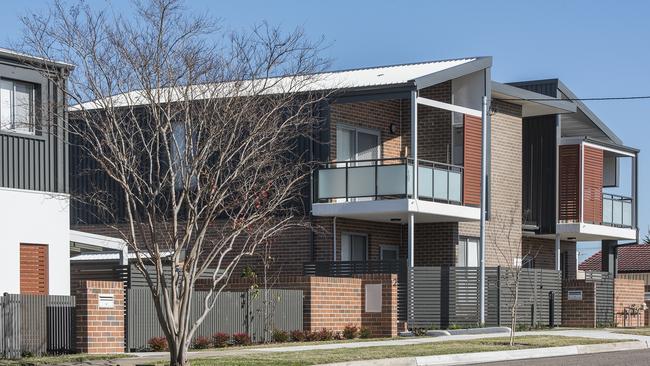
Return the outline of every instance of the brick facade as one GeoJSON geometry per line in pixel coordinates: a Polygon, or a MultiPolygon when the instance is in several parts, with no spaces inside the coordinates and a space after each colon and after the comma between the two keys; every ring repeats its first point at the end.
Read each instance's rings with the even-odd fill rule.
{"type": "MultiPolygon", "coordinates": [[[[555,269],[555,243],[554,239],[549,239],[524,236],[522,239],[522,258],[529,254],[533,259],[534,268],[555,269]]],[[[576,266],[577,262],[576,253],[576,243],[571,241],[561,241],[560,246],[561,255],[566,259],[566,273],[565,278],[571,279],[576,278],[577,270],[576,266]]]]}
{"type": "MultiPolygon", "coordinates": [[[[393,274],[379,274],[375,275],[360,275],[353,277],[332,277],[302,276],[282,277],[277,279],[274,288],[291,289],[298,289],[303,291],[303,301],[304,329],[308,331],[317,331],[325,328],[335,331],[342,331],[345,326],[349,324],[368,328],[374,337],[391,337],[397,335],[397,277],[393,274]],[[370,313],[365,311],[365,289],[367,284],[382,284],[382,311],[378,313],[370,313]]],[[[239,279],[233,279],[228,286],[228,290],[240,290],[249,288],[251,284],[249,280],[239,279]]]]}
{"type": "Polygon", "coordinates": [[[84,281],[75,285],[76,307],[76,337],[77,351],[83,353],[96,354],[119,353],[124,352],[124,285],[120,282],[96,281],[84,281]],[[99,308],[99,295],[112,295],[114,299],[114,308],[99,308]]]}
{"type": "Polygon", "coordinates": [[[596,284],[593,282],[587,282],[584,280],[568,280],[563,282],[562,299],[562,326],[569,327],[583,327],[594,328],[597,326],[596,321],[596,284]],[[567,295],[569,291],[575,291],[577,290],[582,291],[582,300],[569,300],[567,295]]]}
{"type": "Polygon", "coordinates": [[[643,281],[630,279],[616,278],[614,284],[614,304],[615,322],[617,326],[625,326],[629,327],[644,326],[645,322],[645,311],[640,311],[638,318],[635,316],[630,317],[624,322],[625,318],[623,314],[624,310],[632,306],[638,307],[642,307],[644,303],[645,285],[643,281]]]}
{"type": "MultiPolygon", "coordinates": [[[[522,220],[521,216],[522,208],[522,162],[521,158],[522,140],[522,112],[520,106],[493,99],[492,104],[491,127],[490,131],[491,151],[489,171],[490,171],[489,208],[490,215],[486,224],[486,266],[512,266],[515,260],[520,256],[522,236],[522,220]]],[[[460,222],[458,226],[458,236],[479,237],[479,222],[460,222]]]]}

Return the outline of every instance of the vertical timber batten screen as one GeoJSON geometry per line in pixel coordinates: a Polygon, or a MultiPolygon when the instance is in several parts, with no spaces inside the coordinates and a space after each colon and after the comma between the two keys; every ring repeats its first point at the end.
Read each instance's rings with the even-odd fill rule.
{"type": "Polygon", "coordinates": [[[24,354],[30,354],[35,355],[69,353],[75,351],[75,298],[71,296],[35,295],[6,294],[0,298],[0,302],[2,309],[0,319],[0,331],[2,339],[0,347],[4,358],[19,358],[24,354]]]}
{"type": "MultiPolygon", "coordinates": [[[[261,289],[256,291],[221,292],[217,298],[214,308],[206,317],[195,334],[196,337],[201,336],[211,337],[215,332],[222,332],[230,334],[241,332],[247,332],[255,342],[263,340],[265,326],[264,308],[265,290],[261,289]]],[[[151,293],[148,288],[129,288],[127,292],[127,351],[134,350],[141,350],[147,348],[147,342],[151,337],[164,336],[157,318],[151,293]]],[[[267,328],[270,333],[275,329],[289,331],[303,329],[303,290],[294,290],[268,289],[270,321],[267,328]]],[[[195,291],[192,298],[191,311],[191,317],[192,321],[198,318],[202,311],[204,302],[207,296],[207,291],[195,291]]]]}
{"type": "MultiPolygon", "coordinates": [[[[480,320],[478,299],[479,277],[478,268],[464,267],[412,267],[408,273],[408,323],[410,328],[447,328],[451,326],[471,327],[477,326],[480,320]]],[[[552,270],[534,269],[522,269],[520,274],[517,307],[517,324],[534,326],[539,325],[551,325],[551,317],[555,326],[559,325],[561,317],[561,293],[562,287],[561,272],[552,270]]],[[[510,325],[511,309],[514,299],[514,273],[507,268],[493,267],[486,269],[486,292],[487,305],[486,324],[491,326],[510,325]]]]}

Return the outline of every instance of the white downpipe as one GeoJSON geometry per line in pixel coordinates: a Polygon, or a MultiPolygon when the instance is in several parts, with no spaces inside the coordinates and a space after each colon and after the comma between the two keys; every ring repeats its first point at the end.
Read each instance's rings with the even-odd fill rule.
{"type": "Polygon", "coordinates": [[[337,261],[337,233],[336,224],[337,218],[336,215],[333,219],[333,261],[337,261]]]}
{"type": "Polygon", "coordinates": [[[481,170],[481,189],[480,212],[480,247],[479,288],[479,300],[480,324],[485,325],[485,311],[486,307],[485,300],[485,282],[485,249],[486,245],[485,230],[486,213],[487,169],[487,145],[488,111],[488,97],[483,95],[482,104],[482,137],[481,170]]]}
{"type": "Polygon", "coordinates": [[[557,271],[561,270],[561,247],[560,234],[556,234],[555,237],[555,270],[557,271]]]}
{"type": "Polygon", "coordinates": [[[413,213],[409,213],[408,220],[408,267],[413,269],[414,265],[414,228],[415,222],[414,215],[413,213]]]}

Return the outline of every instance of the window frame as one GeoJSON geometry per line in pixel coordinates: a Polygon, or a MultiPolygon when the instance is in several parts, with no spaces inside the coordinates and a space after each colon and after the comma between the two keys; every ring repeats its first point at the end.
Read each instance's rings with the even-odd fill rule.
{"type": "Polygon", "coordinates": [[[456,244],[456,257],[455,266],[463,268],[478,268],[480,265],[480,238],[476,237],[466,236],[460,236],[456,244]],[[476,266],[468,266],[467,263],[469,258],[468,253],[468,244],[470,240],[476,242],[476,262],[477,262],[476,266]],[[460,259],[460,245],[464,245],[463,255],[464,253],[463,263],[466,265],[460,265],[459,259],[460,259]]]}
{"type": "Polygon", "coordinates": [[[0,101],[0,132],[5,133],[10,133],[19,135],[36,136],[37,134],[36,112],[38,85],[32,82],[8,78],[0,78],[0,83],[5,82],[10,82],[12,86],[11,90],[10,113],[9,129],[4,127],[1,119],[2,109],[2,104],[0,101]],[[29,87],[29,106],[27,128],[23,127],[16,127],[16,85],[23,85],[29,87]]]}
{"type": "MultiPolygon", "coordinates": [[[[367,262],[369,257],[369,238],[368,234],[364,233],[355,232],[351,232],[343,231],[345,232],[341,232],[340,246],[341,250],[340,257],[340,261],[344,261],[343,258],[344,249],[343,248],[343,237],[346,236],[357,236],[364,237],[365,239],[365,258],[361,261],[363,262],[367,262]]],[[[351,251],[348,255],[350,258],[348,261],[355,262],[351,258],[351,251]]],[[[350,252],[351,250],[352,249],[350,245],[350,252]]],[[[350,243],[351,245],[351,240],[350,243]]]]}
{"type": "Polygon", "coordinates": [[[381,245],[380,246],[380,260],[382,261],[384,260],[383,255],[384,250],[388,251],[394,251],[396,255],[396,259],[394,260],[399,260],[399,247],[398,245],[390,244],[383,244],[381,245]]]}

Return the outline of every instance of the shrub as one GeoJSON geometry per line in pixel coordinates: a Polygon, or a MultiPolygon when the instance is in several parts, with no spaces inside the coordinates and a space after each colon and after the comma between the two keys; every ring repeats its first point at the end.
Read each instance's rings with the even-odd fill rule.
{"type": "Polygon", "coordinates": [[[334,332],[334,337],[333,335],[334,340],[343,340],[345,339],[342,333],[343,332],[338,332],[334,332]]]}
{"type": "Polygon", "coordinates": [[[198,336],[200,337],[196,337],[192,345],[193,349],[205,349],[210,348],[211,344],[211,342],[209,338],[204,336],[198,336]]]}
{"type": "Polygon", "coordinates": [[[272,333],[272,338],[274,342],[283,343],[288,342],[289,340],[289,333],[283,330],[274,330],[272,333]]]}
{"type": "Polygon", "coordinates": [[[220,332],[218,332],[212,335],[213,343],[214,347],[221,348],[226,347],[228,344],[229,339],[230,341],[230,336],[226,333],[220,332]]]}
{"type": "Polygon", "coordinates": [[[148,344],[150,349],[155,352],[159,352],[168,350],[168,346],[167,339],[164,337],[153,337],[147,341],[147,345],[148,344]]]}
{"type": "Polygon", "coordinates": [[[370,330],[369,329],[365,327],[361,327],[359,333],[359,337],[363,339],[370,338],[371,338],[372,335],[370,330]]]}
{"type": "Polygon", "coordinates": [[[253,342],[251,342],[251,338],[249,334],[243,332],[241,333],[237,333],[233,334],[233,338],[234,344],[243,346],[245,345],[249,345],[253,342]]]}
{"type": "Polygon", "coordinates": [[[323,328],[317,332],[316,333],[316,339],[314,340],[321,341],[330,341],[334,339],[334,333],[333,331],[326,328],[323,328]]]}
{"type": "Polygon", "coordinates": [[[318,331],[305,331],[305,340],[308,341],[318,341],[319,339],[319,335],[318,331]]]}
{"type": "Polygon", "coordinates": [[[346,339],[353,339],[357,337],[358,333],[358,327],[354,325],[350,324],[347,324],[343,330],[343,337],[346,339]]]}
{"type": "Polygon", "coordinates": [[[304,331],[300,330],[292,330],[290,334],[291,340],[298,342],[302,342],[306,340],[306,336],[304,331]]]}

